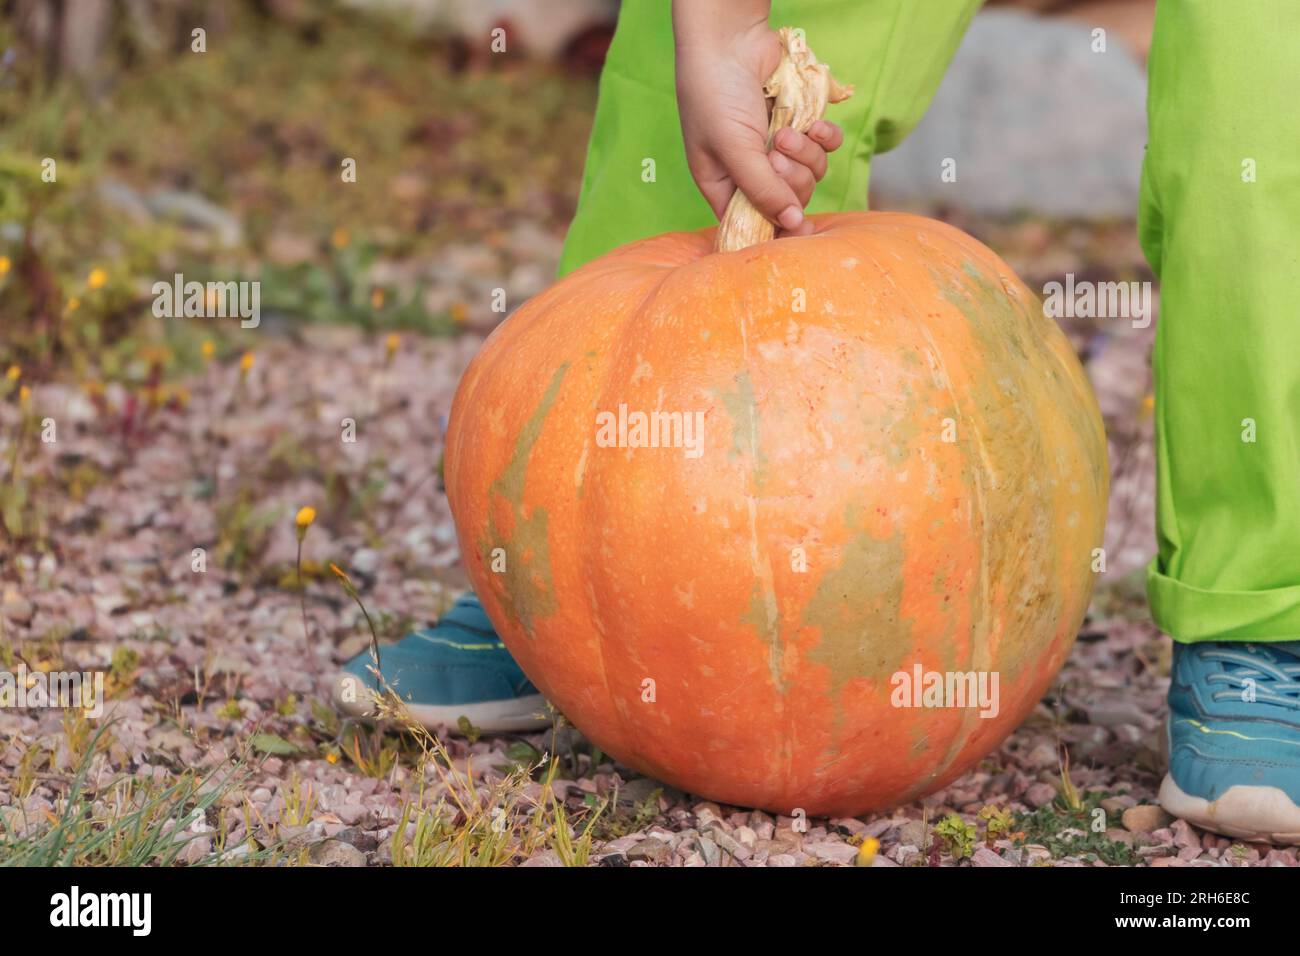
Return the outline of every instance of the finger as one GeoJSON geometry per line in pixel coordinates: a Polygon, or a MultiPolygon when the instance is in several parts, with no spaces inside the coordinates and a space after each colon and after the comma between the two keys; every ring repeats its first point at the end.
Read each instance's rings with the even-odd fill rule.
{"type": "Polygon", "coordinates": [[[696,182],[701,193],[712,209],[716,218],[722,220],[731,195],[734,190],[734,186],[729,179],[710,181],[697,178],[696,182]]]}
{"type": "Polygon", "coordinates": [[[805,220],[797,227],[791,230],[779,229],[777,233],[779,238],[791,237],[808,236],[813,234],[815,230],[813,220],[805,218],[805,220]]]}
{"type": "Polygon", "coordinates": [[[816,141],[792,128],[787,127],[780,130],[775,138],[776,149],[796,163],[808,168],[812,173],[816,180],[820,181],[825,174],[827,166],[826,152],[816,141]]]}
{"type": "Polygon", "coordinates": [[[803,220],[802,204],[792,188],[777,174],[760,144],[758,148],[736,151],[719,158],[738,187],[761,214],[783,228],[792,229],[798,226],[803,220]]]}
{"type": "Polygon", "coordinates": [[[790,159],[778,152],[774,152],[769,155],[769,160],[773,168],[794,191],[802,205],[806,206],[811,198],[816,184],[816,180],[813,173],[808,167],[790,159]]]}
{"type": "Polygon", "coordinates": [[[825,120],[816,120],[807,131],[807,135],[820,145],[826,152],[833,152],[843,144],[843,131],[835,124],[825,120]]]}
{"type": "Polygon", "coordinates": [[[717,218],[721,219],[734,188],[734,184],[726,170],[711,153],[701,151],[694,153],[688,153],[688,167],[698,189],[710,206],[717,218]]]}

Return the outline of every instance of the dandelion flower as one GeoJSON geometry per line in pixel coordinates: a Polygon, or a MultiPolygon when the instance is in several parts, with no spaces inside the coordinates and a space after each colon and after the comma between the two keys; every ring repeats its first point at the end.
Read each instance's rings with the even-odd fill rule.
{"type": "Polygon", "coordinates": [[[1153,413],[1155,405],[1155,399],[1153,394],[1147,394],[1142,401],[1142,412],[1143,416],[1149,416],[1153,413]]]}
{"type": "Polygon", "coordinates": [[[31,391],[29,387],[25,385],[22,385],[19,390],[19,399],[20,407],[25,409],[30,403],[31,395],[31,391]]]}
{"type": "Polygon", "coordinates": [[[303,506],[298,511],[295,517],[295,527],[297,542],[296,569],[300,593],[300,603],[305,639],[310,641],[310,631],[306,609],[306,588],[302,576],[302,546],[307,531],[316,518],[316,510],[310,506],[303,506]]]}
{"type": "Polygon", "coordinates": [[[332,765],[337,763],[339,758],[336,753],[331,752],[326,754],[326,758],[327,762],[332,765]]]}
{"type": "Polygon", "coordinates": [[[878,839],[871,837],[867,837],[863,841],[859,848],[855,861],[855,866],[871,866],[879,848],[880,844],[878,839]]]}
{"type": "Polygon", "coordinates": [[[400,344],[400,336],[396,333],[390,333],[386,338],[386,361],[391,362],[400,344]]]}
{"type": "Polygon", "coordinates": [[[369,651],[375,670],[378,671],[381,666],[377,632],[370,616],[355,587],[346,573],[332,562],[328,565],[331,572],[339,578],[346,593],[350,596],[360,609],[369,630],[371,638],[369,651]]]}
{"type": "Polygon", "coordinates": [[[17,381],[21,375],[21,367],[16,364],[11,364],[7,370],[6,375],[6,379],[10,382],[17,381]]]}
{"type": "Polygon", "coordinates": [[[215,354],[215,344],[210,340],[206,340],[202,343],[201,350],[202,356],[205,361],[211,361],[215,354]]]}
{"type": "Polygon", "coordinates": [[[240,370],[243,375],[247,375],[251,370],[254,364],[255,358],[254,353],[250,351],[243,354],[240,361],[240,370]]]}
{"type": "Polygon", "coordinates": [[[11,260],[6,256],[0,256],[0,277],[6,274],[10,271],[11,265],[11,260]]]}
{"type": "Polygon", "coordinates": [[[68,299],[66,307],[66,310],[69,314],[77,311],[80,305],[80,301],[78,297],[73,296],[68,299]]]}
{"type": "Polygon", "coordinates": [[[331,245],[336,249],[340,250],[345,248],[349,245],[350,237],[347,229],[343,227],[338,227],[333,230],[330,239],[331,245]]]}
{"type": "Polygon", "coordinates": [[[90,289],[95,290],[102,288],[106,283],[108,277],[106,271],[98,267],[94,267],[90,272],[87,278],[87,284],[90,289]]]}

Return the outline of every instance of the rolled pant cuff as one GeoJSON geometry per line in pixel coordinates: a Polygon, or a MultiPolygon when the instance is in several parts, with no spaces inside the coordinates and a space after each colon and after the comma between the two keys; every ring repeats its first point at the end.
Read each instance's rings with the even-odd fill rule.
{"type": "Polygon", "coordinates": [[[1147,570],[1147,592],[1152,615],[1158,627],[1177,641],[1187,643],[1210,641],[1291,641],[1300,639],[1300,586],[1260,591],[1207,590],[1184,584],[1162,573],[1153,559],[1147,570]]]}

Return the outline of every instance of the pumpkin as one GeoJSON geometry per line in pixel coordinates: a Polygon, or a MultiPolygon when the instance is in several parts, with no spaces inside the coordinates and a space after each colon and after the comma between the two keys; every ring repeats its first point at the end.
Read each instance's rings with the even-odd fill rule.
{"type": "MultiPolygon", "coordinates": [[[[1015,728],[1046,690],[1070,649],[1088,602],[1103,533],[1108,481],[1104,432],[1095,399],[1067,339],[1005,263],[979,242],[946,224],[903,213],[850,213],[815,216],[812,236],[775,239],[741,196],[719,232],[676,233],[630,244],[586,265],[527,303],[495,330],[466,371],[453,404],[445,448],[446,486],[469,578],[506,645],[544,695],[597,746],[634,769],[706,798],[785,813],[855,815],[912,800],[955,779],[1015,728]]],[[[787,33],[796,72],[793,110],[777,90],[773,122],[806,126],[840,93],[826,71],[787,33]]]]}

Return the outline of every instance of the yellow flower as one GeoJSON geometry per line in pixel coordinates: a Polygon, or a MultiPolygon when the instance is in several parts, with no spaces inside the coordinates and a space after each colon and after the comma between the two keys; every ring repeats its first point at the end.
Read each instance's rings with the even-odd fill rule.
{"type": "Polygon", "coordinates": [[[21,375],[21,367],[16,364],[11,364],[6,373],[6,379],[11,382],[13,382],[19,379],[21,375]]]}
{"type": "Polygon", "coordinates": [[[330,561],[329,566],[330,571],[348,585],[351,586],[351,581],[347,574],[334,563],[330,561]]]}
{"type": "Polygon", "coordinates": [[[19,388],[19,399],[20,407],[25,408],[29,405],[31,396],[31,391],[29,387],[24,385],[19,388]]]}
{"type": "Polygon", "coordinates": [[[73,296],[68,299],[66,309],[68,313],[73,313],[79,308],[80,302],[78,297],[73,296]]]}
{"type": "Polygon", "coordinates": [[[326,755],[326,759],[328,763],[332,765],[337,763],[339,758],[336,753],[331,752],[326,755]]]}
{"type": "Polygon", "coordinates": [[[254,353],[250,351],[243,354],[240,361],[240,367],[241,373],[245,375],[252,369],[255,360],[254,353]]]}
{"type": "Polygon", "coordinates": [[[345,248],[349,245],[350,237],[347,229],[343,227],[338,227],[333,230],[330,239],[331,245],[335,248],[340,250],[345,248]]]}
{"type": "Polygon", "coordinates": [[[201,349],[202,355],[205,361],[211,361],[215,354],[215,345],[211,340],[207,340],[202,343],[201,349]]]}
{"type": "Polygon", "coordinates": [[[1155,405],[1155,400],[1154,395],[1148,394],[1143,398],[1142,405],[1142,413],[1144,417],[1149,416],[1153,413],[1155,405]]]}
{"type": "Polygon", "coordinates": [[[389,334],[386,338],[386,351],[387,355],[390,360],[397,350],[400,344],[400,335],[394,332],[389,334]]]}
{"type": "Polygon", "coordinates": [[[6,256],[0,256],[0,277],[6,274],[10,271],[11,265],[11,260],[6,256]]]}
{"type": "Polygon", "coordinates": [[[102,288],[107,282],[107,274],[103,268],[95,267],[90,272],[87,278],[87,284],[90,289],[95,290],[102,288]]]}
{"type": "Polygon", "coordinates": [[[372,290],[371,301],[372,308],[377,309],[381,309],[384,304],[386,296],[384,288],[376,288],[372,290]]]}
{"type": "Polygon", "coordinates": [[[460,302],[456,302],[451,305],[450,312],[452,320],[458,325],[462,325],[468,320],[468,310],[464,303],[460,302]]]}
{"type": "Polygon", "coordinates": [[[316,512],[314,508],[310,506],[303,506],[298,511],[295,518],[295,522],[300,538],[314,522],[316,518],[316,512]]]}
{"type": "Polygon", "coordinates": [[[871,837],[866,837],[863,841],[859,848],[855,861],[855,866],[871,866],[879,848],[880,844],[878,839],[871,837]]]}

